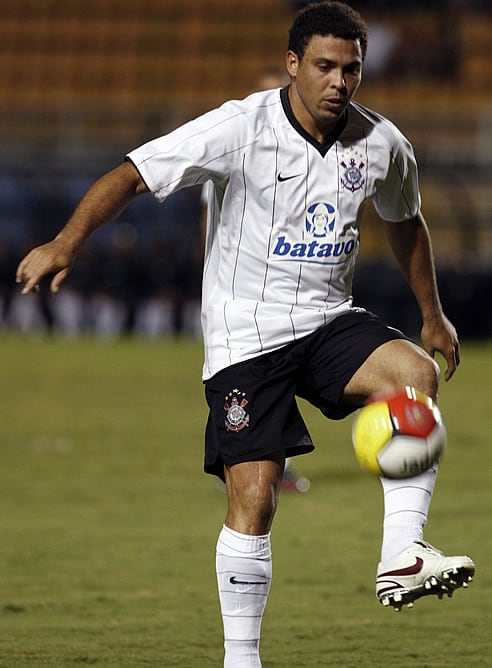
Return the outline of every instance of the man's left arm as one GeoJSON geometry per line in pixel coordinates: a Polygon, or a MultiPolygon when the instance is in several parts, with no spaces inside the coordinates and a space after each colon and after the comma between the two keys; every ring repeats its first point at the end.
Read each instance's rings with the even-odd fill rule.
{"type": "Polygon", "coordinates": [[[422,326],[421,335],[423,348],[433,357],[437,351],[442,354],[446,360],[447,366],[445,374],[446,381],[451,378],[460,362],[459,340],[455,328],[445,315],[442,308],[437,284],[434,260],[428,227],[422,214],[418,213],[416,217],[400,223],[385,222],[386,234],[393,254],[408,282],[417,300],[422,317],[422,326]]]}

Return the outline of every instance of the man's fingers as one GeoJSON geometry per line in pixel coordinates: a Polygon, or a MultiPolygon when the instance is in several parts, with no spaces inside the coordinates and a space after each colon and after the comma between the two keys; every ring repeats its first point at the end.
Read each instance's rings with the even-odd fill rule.
{"type": "Polygon", "coordinates": [[[26,294],[36,290],[36,286],[39,286],[39,281],[43,274],[40,272],[35,270],[36,264],[35,253],[32,250],[19,264],[16,273],[16,283],[25,283],[20,294],[26,294]]]}
{"type": "Polygon", "coordinates": [[[17,268],[15,280],[16,280],[16,283],[22,283],[25,281],[24,272],[24,266],[25,262],[23,260],[18,266],[17,268]]]}
{"type": "Polygon", "coordinates": [[[16,274],[16,283],[25,283],[21,291],[21,294],[27,294],[33,291],[39,291],[39,278],[35,275],[29,275],[28,267],[27,263],[23,262],[19,265],[16,274]]]}
{"type": "Polygon", "coordinates": [[[38,293],[40,290],[39,282],[38,284],[35,280],[33,280],[25,283],[25,284],[20,293],[24,295],[33,292],[38,293]]]}
{"type": "Polygon", "coordinates": [[[50,288],[52,293],[56,293],[67,276],[69,272],[69,268],[67,267],[56,274],[51,282],[50,288]]]}
{"type": "Polygon", "coordinates": [[[16,273],[16,283],[25,283],[20,294],[27,294],[39,290],[39,284],[42,278],[49,274],[54,274],[51,284],[51,288],[52,292],[57,292],[61,284],[65,279],[70,269],[70,258],[62,253],[61,254],[53,241],[40,247],[33,249],[19,264],[16,273]]]}
{"type": "Polygon", "coordinates": [[[454,347],[454,352],[456,364],[456,367],[459,366],[459,365],[461,361],[460,352],[460,348],[459,344],[456,344],[454,347]]]}
{"type": "Polygon", "coordinates": [[[39,280],[37,276],[28,277],[23,273],[18,273],[16,280],[17,283],[24,283],[24,284],[21,290],[21,294],[27,294],[31,292],[39,292],[39,280]]]}
{"type": "Polygon", "coordinates": [[[454,374],[458,367],[460,363],[460,353],[459,346],[457,345],[453,347],[451,355],[447,359],[447,367],[444,378],[445,378],[445,381],[449,381],[454,374]]]}

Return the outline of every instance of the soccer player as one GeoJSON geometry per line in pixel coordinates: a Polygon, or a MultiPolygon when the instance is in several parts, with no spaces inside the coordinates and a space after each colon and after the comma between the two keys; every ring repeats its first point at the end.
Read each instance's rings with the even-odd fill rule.
{"type": "MultiPolygon", "coordinates": [[[[113,218],[135,197],[150,191],[161,201],[178,189],[210,180],[212,184],[204,262],[202,313],[205,354],[203,377],[210,411],[206,430],[205,471],[225,478],[229,508],[217,543],[216,564],[225,639],[225,668],[258,668],[260,627],[271,581],[270,531],[278,500],[285,458],[313,450],[313,444],[294,397],[305,397],[329,419],[341,419],[362,405],[371,394],[410,385],[436,400],[440,370],[433,358],[437,351],[445,358],[445,380],[451,379],[459,363],[459,343],[455,329],[444,314],[439,297],[428,230],[421,210],[415,159],[411,145],[390,121],[355,102],[367,45],[367,29],[362,17],[343,2],[325,2],[308,6],[297,15],[290,30],[286,64],[291,83],[284,88],[258,92],[241,101],[229,101],[172,132],[128,153],[126,162],[104,176],[89,189],[65,227],[52,241],[32,250],[19,265],[16,278],[25,294],[33,291],[44,276],[52,273],[51,290],[57,293],[87,235],[113,218]],[[370,198],[384,223],[390,248],[415,295],[422,317],[421,348],[371,313],[352,304],[351,285],[359,244],[359,225],[363,204],[370,198]]],[[[451,593],[472,579],[475,564],[467,556],[447,557],[422,539],[437,472],[434,467],[409,481],[382,480],[385,504],[381,561],[377,569],[376,597],[384,604],[398,609],[423,595],[451,593]]]]}

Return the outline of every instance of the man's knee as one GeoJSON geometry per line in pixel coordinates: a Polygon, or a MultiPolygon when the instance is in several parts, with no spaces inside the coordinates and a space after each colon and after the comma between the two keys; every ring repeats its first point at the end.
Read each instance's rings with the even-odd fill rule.
{"type": "Polygon", "coordinates": [[[228,498],[228,512],[226,520],[227,526],[242,533],[255,535],[267,533],[270,529],[276,511],[284,464],[282,452],[280,456],[272,459],[255,462],[247,462],[226,468],[226,483],[228,498]]]}
{"type": "Polygon", "coordinates": [[[419,361],[415,368],[412,372],[413,378],[408,384],[414,387],[433,399],[437,399],[438,390],[440,379],[440,370],[438,364],[426,353],[423,350],[424,354],[419,361]]]}
{"type": "Polygon", "coordinates": [[[394,360],[395,366],[395,372],[393,381],[395,387],[411,386],[435,400],[437,399],[438,390],[440,378],[440,372],[439,367],[435,360],[422,349],[414,344],[410,344],[410,347],[406,350],[394,360]]]}
{"type": "Polygon", "coordinates": [[[362,365],[354,375],[345,388],[344,395],[349,402],[359,403],[372,394],[394,390],[406,386],[411,386],[436,400],[439,383],[439,368],[435,361],[421,348],[409,341],[398,339],[386,343],[377,348],[362,365]]]}

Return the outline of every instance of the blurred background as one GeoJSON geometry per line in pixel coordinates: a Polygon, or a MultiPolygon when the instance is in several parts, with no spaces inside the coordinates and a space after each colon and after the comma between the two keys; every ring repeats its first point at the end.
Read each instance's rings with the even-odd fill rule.
{"type": "MultiPolygon", "coordinates": [[[[53,237],[90,184],[107,170],[117,166],[130,149],[231,98],[242,98],[257,88],[265,74],[276,76],[284,61],[288,30],[296,10],[306,3],[281,0],[1,0],[0,17],[0,330],[31,332],[93,333],[108,337],[128,334],[150,338],[184,333],[199,337],[202,202],[200,190],[185,190],[159,206],[150,195],[139,198],[115,223],[96,232],[88,243],[64,290],[54,299],[44,285],[39,296],[20,297],[14,279],[16,265],[26,250],[53,237]]],[[[420,167],[423,210],[431,228],[443,302],[463,338],[484,338],[492,336],[490,296],[492,285],[492,75],[490,56],[492,40],[492,0],[365,0],[351,3],[364,14],[369,26],[369,49],[358,101],[391,118],[412,141],[420,167]]],[[[387,253],[379,222],[369,204],[362,231],[362,256],[354,287],[356,301],[371,308],[414,337],[421,326],[414,300],[387,253]]]]}

